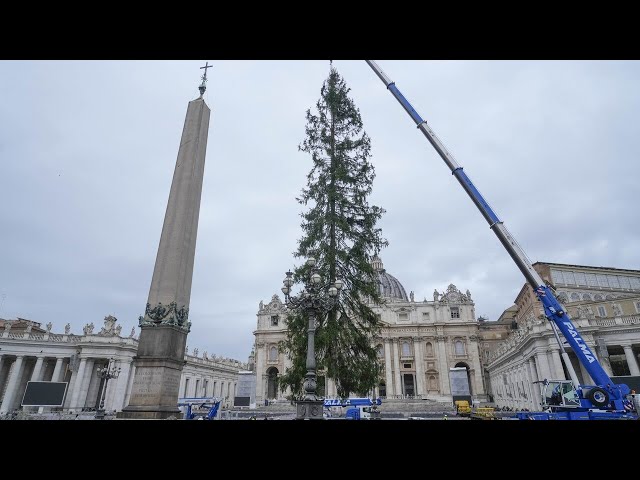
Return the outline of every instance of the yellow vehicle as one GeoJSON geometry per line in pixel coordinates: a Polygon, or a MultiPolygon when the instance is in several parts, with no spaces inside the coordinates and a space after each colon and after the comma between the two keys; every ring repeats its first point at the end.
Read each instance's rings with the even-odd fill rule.
{"type": "Polygon", "coordinates": [[[471,419],[490,420],[494,420],[498,418],[495,415],[495,409],[492,407],[475,407],[470,415],[471,419]]]}
{"type": "Polygon", "coordinates": [[[454,402],[456,411],[456,415],[461,416],[470,416],[472,411],[468,401],[466,400],[457,400],[454,402]]]}

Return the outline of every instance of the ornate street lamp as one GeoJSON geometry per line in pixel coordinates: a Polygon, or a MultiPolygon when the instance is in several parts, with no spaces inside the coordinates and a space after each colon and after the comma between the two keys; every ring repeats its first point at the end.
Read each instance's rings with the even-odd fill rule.
{"type": "Polygon", "coordinates": [[[111,366],[112,359],[110,359],[108,365],[102,368],[97,368],[97,377],[104,380],[100,397],[100,403],[99,408],[96,412],[95,419],[104,419],[105,415],[104,405],[108,381],[113,378],[118,378],[121,368],[116,369],[115,365],[111,366]]]}
{"type": "Polygon", "coordinates": [[[293,284],[293,273],[288,271],[281,290],[285,296],[285,304],[289,309],[302,312],[308,319],[308,343],[306,363],[307,371],[303,385],[305,392],[304,399],[297,402],[297,419],[323,419],[323,400],[316,395],[317,380],[316,375],[315,342],[315,332],[317,319],[321,318],[338,305],[338,295],[343,285],[342,281],[337,280],[332,284],[324,283],[322,278],[318,271],[315,258],[311,257],[305,262],[311,272],[304,283],[304,289],[296,296],[289,295],[293,284]]]}

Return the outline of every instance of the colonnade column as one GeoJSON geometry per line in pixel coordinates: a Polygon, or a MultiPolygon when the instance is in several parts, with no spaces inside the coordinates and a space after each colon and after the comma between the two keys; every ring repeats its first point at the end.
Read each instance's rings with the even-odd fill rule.
{"type": "Polygon", "coordinates": [[[17,356],[10,373],[7,386],[3,400],[0,406],[0,413],[7,413],[12,409],[19,379],[21,378],[23,371],[23,356],[17,356]]]}
{"type": "Polygon", "coordinates": [[[62,380],[62,362],[64,362],[64,358],[63,357],[60,357],[56,358],[56,365],[53,370],[53,375],[51,375],[51,381],[54,382],[61,382],[62,380]]]}
{"type": "Polygon", "coordinates": [[[76,378],[74,382],[73,393],[72,391],[71,401],[69,405],[69,409],[72,410],[77,408],[78,399],[82,386],[86,368],[87,358],[81,358],[80,363],[78,369],[76,373],[76,378]]]}
{"type": "Polygon", "coordinates": [[[44,361],[44,357],[42,356],[38,356],[31,376],[30,381],[40,381],[41,377],[43,363],[44,361]]]}
{"type": "Polygon", "coordinates": [[[125,402],[128,384],[129,384],[132,363],[131,359],[121,360],[121,370],[117,380],[116,387],[116,391],[113,402],[110,406],[113,409],[117,411],[121,411],[126,404],[125,402]]]}

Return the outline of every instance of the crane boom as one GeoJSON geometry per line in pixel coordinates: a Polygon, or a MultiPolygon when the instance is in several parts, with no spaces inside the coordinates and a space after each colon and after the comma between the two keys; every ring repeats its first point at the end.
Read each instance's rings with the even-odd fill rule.
{"type": "MultiPolygon", "coordinates": [[[[627,385],[614,384],[573,324],[568,314],[560,304],[552,290],[548,287],[534,268],[522,249],[452,155],[432,130],[398,89],[395,84],[382,70],[375,61],[366,60],[367,63],[409,115],[440,156],[472,200],[527,280],[543,305],[546,317],[563,335],[595,383],[595,387],[584,387],[578,389],[582,406],[588,408],[607,408],[624,411],[623,399],[630,391],[627,385]]],[[[578,383],[562,344],[559,342],[569,371],[577,389],[578,383]]]]}

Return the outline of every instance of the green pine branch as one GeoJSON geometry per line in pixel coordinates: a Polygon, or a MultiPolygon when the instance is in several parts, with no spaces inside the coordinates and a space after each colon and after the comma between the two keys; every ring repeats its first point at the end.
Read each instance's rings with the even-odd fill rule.
{"type": "MultiPolygon", "coordinates": [[[[385,212],[381,207],[369,205],[367,200],[375,177],[375,169],[369,161],[371,154],[371,142],[363,128],[361,116],[353,101],[348,95],[350,90],[333,66],[328,77],[323,83],[320,97],[315,106],[315,113],[307,109],[306,118],[305,137],[298,149],[310,155],[312,165],[307,177],[307,184],[295,200],[308,209],[301,214],[303,235],[294,254],[296,258],[314,256],[318,261],[317,267],[325,280],[332,282],[339,278],[344,283],[339,306],[318,322],[315,339],[317,370],[324,370],[327,377],[335,380],[339,397],[346,397],[352,394],[365,395],[378,384],[381,371],[374,340],[380,333],[380,320],[369,305],[383,303],[379,290],[378,277],[371,264],[371,258],[389,244],[376,224],[385,212]]],[[[302,385],[306,369],[307,331],[308,319],[301,313],[288,316],[286,338],[280,344],[280,349],[289,355],[292,364],[278,380],[282,391],[290,388],[295,398],[300,398],[303,392],[302,385]]],[[[303,265],[294,270],[294,280],[298,282],[305,278],[307,267],[303,265]]],[[[319,384],[318,393],[322,395],[322,388],[319,384]]]]}

